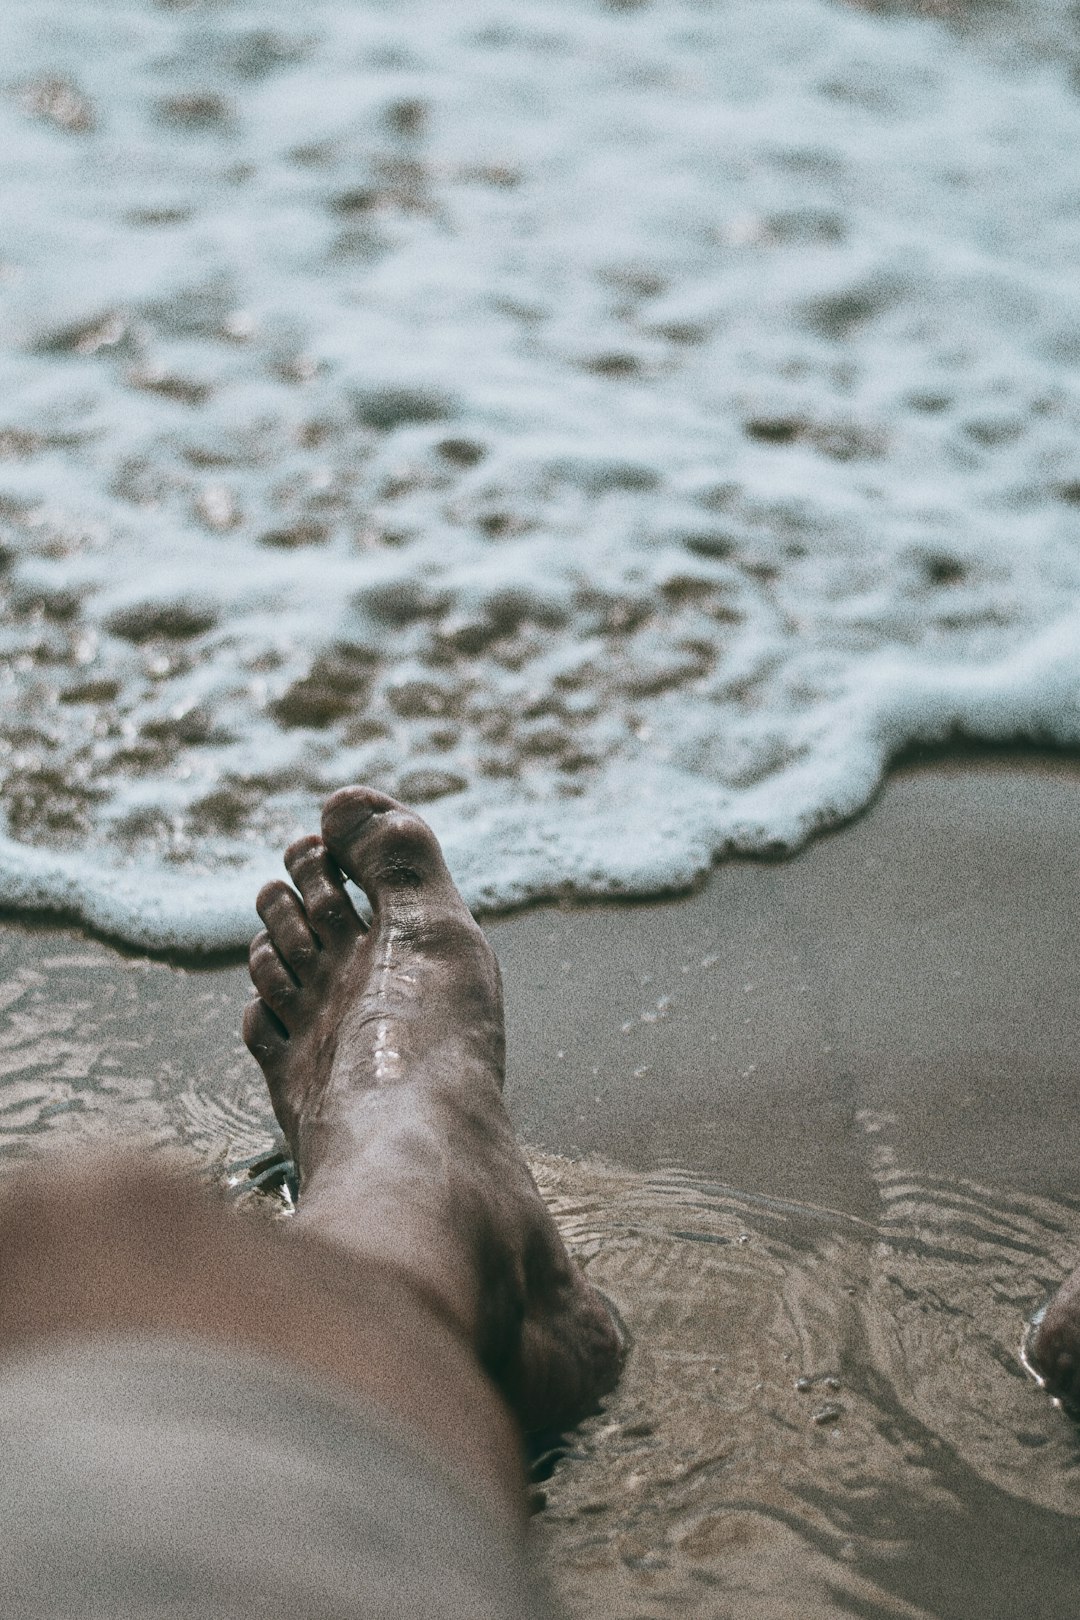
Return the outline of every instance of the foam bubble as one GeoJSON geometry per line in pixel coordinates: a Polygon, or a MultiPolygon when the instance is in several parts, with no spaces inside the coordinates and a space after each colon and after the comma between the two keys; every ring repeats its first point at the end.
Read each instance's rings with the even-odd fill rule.
{"type": "Polygon", "coordinates": [[[216,949],[247,939],[254,890],[333,785],[359,778],[418,802],[445,840],[455,874],[480,910],[552,894],[644,894],[689,886],[725,853],[788,850],[868,802],[892,756],[913,741],[971,737],[1080,742],[1080,394],[1075,379],[1080,196],[1072,178],[1080,115],[1058,0],[945,22],[810,0],[604,8],[552,0],[526,20],[505,0],[464,12],[419,0],[386,10],[325,3],[303,19],[271,0],[254,31],[230,8],[187,13],[132,0],[94,18],[29,0],[0,29],[13,94],[0,104],[7,237],[0,273],[8,345],[0,354],[0,903],[70,912],[146,948],[216,949]]]}

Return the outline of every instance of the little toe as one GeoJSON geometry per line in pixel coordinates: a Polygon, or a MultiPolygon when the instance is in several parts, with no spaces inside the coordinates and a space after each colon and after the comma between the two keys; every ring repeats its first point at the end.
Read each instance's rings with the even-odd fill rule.
{"type": "Polygon", "coordinates": [[[296,1123],[295,1088],[291,1082],[289,1058],[289,1038],[286,1030],[274,1012],[260,999],[254,999],[245,1007],[242,1028],[244,1042],[262,1070],[275,1116],[294,1150],[294,1136],[296,1123]]]}
{"type": "Polygon", "coordinates": [[[323,840],[316,834],[295,841],[285,852],[285,864],[300,894],[309,924],[323,945],[350,943],[365,929],[346,891],[339,870],[330,858],[323,840]]]}
{"type": "Polygon", "coordinates": [[[288,1044],[287,1033],[279,1020],[261,999],[252,999],[245,1008],[243,1016],[242,1034],[245,1045],[268,1076],[278,1068],[284,1059],[288,1044]]]}
{"type": "Polygon", "coordinates": [[[265,926],[271,941],[286,964],[301,983],[305,982],[316,966],[320,945],[310,925],[303,906],[293,889],[283,881],[275,880],[263,886],[256,899],[256,909],[265,926]]]}
{"type": "Polygon", "coordinates": [[[441,898],[465,910],[453,884],[434,833],[419,816],[391,797],[360,786],[341,789],[328,798],[323,810],[322,827],[326,847],[339,866],[365,890],[375,911],[404,906],[414,910],[422,888],[430,900],[441,898]]]}
{"type": "Polygon", "coordinates": [[[268,932],[259,932],[252,941],[249,951],[249,973],[256,990],[287,1032],[291,1029],[295,1021],[300,988],[298,982],[279,954],[268,932]]]}

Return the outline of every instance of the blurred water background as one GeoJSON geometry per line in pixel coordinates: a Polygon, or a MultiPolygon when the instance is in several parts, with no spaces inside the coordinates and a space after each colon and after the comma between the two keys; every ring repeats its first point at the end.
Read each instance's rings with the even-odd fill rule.
{"type": "Polygon", "coordinates": [[[0,903],[68,911],[136,944],[198,950],[243,943],[255,885],[333,785],[361,778],[425,807],[472,904],[488,910],[546,894],[649,894],[692,884],[721,852],[788,849],[862,806],[905,744],[955,736],[1080,740],[1080,100],[1080,24],[1065,3],[859,6],[816,0],[559,0],[285,5],[282,0],[8,0],[0,17],[0,586],[0,903]]]}

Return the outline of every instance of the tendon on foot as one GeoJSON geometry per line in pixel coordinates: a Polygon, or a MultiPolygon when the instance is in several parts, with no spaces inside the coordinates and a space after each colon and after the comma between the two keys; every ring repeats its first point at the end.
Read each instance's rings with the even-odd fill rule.
{"type": "Polygon", "coordinates": [[[334,792],[323,809],[321,832],[290,844],[284,859],[292,883],[267,883],[256,902],[265,929],[253,940],[248,965],[257,996],[244,1015],[244,1040],[264,1071],[275,1112],[290,1145],[299,1176],[300,1213],[332,1240],[402,1269],[464,1332],[524,1426],[541,1429],[571,1422],[593,1407],[618,1377],[626,1345],[608,1309],[569,1254],[530,1174],[502,1103],[504,1040],[501,981],[495,956],[452,881],[435,834],[419,816],[389,796],[361,786],[334,792]],[[364,892],[372,908],[370,927],[358,915],[344,882],[347,877],[364,892]]]}

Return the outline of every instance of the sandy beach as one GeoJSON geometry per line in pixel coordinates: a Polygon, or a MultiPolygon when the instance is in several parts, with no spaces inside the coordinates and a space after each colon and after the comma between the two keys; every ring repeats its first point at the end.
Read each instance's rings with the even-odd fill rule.
{"type": "Polygon", "coordinates": [[[507,981],[512,1103],[526,1139],[556,1151],[604,1155],[645,1170],[672,1163],[772,1195],[828,1204],[862,1216],[877,1206],[865,1141],[867,1119],[880,1116],[919,1174],[969,1177],[1051,1195],[1080,1191],[1072,1101],[1076,1084],[1080,963],[1074,944],[1080,853],[1076,832],[1080,766],[1063,758],[990,755],[897,772],[870,813],[789,861],[724,863],[699,895],[664,905],[538,910],[492,930],[507,981]]]}
{"type": "MultiPolygon", "coordinates": [[[[572,1616],[934,1616],[953,1620],[1071,1616],[1080,1572],[1072,1481],[1080,1459],[1076,1431],[1024,1374],[1018,1355],[1023,1324],[1080,1249],[1080,1101],[1074,1071],[1080,972],[1074,948],[1079,764],[1066,758],[1008,753],[902,768],[866,815],[787,862],[725,864],[698,895],[655,905],[540,908],[489,925],[505,974],[510,1042],[508,1097],[541,1183],[578,1253],[624,1312],[637,1344],[624,1385],[537,1488],[537,1538],[572,1616]]],[[[183,966],[136,957],[65,927],[10,923],[0,936],[5,1003],[0,1038],[0,1140],[7,1163],[37,1150],[126,1136],[182,1147],[215,1179],[271,1142],[273,1122],[236,1028],[247,991],[243,965],[183,966]]]]}
{"type": "Polygon", "coordinates": [[[134,1142],[180,1153],[255,1219],[284,1213],[246,1174],[277,1140],[262,1080],[239,1037],[255,891],[334,787],[360,780],[422,809],[468,903],[487,914],[507,985],[510,1111],[571,1245],[626,1318],[636,1349],[607,1409],[534,1469],[536,1543],[572,1620],[1072,1620],[1080,1606],[1080,1433],[1023,1369],[1024,1326],[1080,1254],[1080,1089],[1077,1085],[1080,726],[1079,15],[1070,0],[617,0],[349,3],[22,0],[1,10],[0,380],[0,1174],[38,1154],[134,1142]]]}

